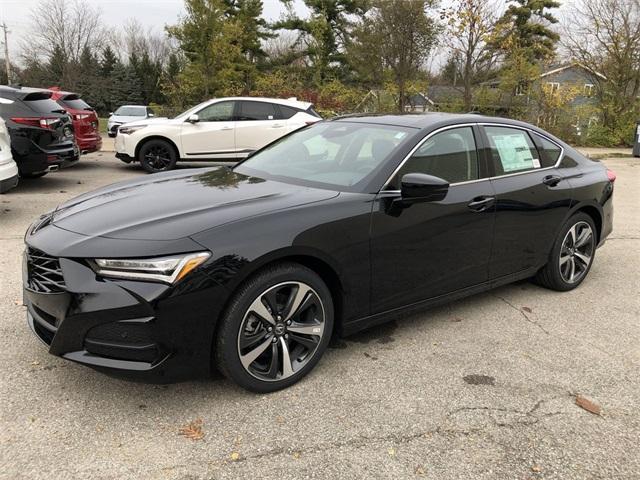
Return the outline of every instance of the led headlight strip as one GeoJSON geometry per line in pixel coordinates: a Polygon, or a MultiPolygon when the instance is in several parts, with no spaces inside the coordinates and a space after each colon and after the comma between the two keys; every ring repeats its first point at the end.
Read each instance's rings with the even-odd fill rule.
{"type": "Polygon", "coordinates": [[[200,252],[188,254],[146,259],[94,259],[94,269],[96,273],[104,277],[138,280],[147,280],[173,284],[179,281],[209,258],[211,254],[208,252],[200,252]]]}

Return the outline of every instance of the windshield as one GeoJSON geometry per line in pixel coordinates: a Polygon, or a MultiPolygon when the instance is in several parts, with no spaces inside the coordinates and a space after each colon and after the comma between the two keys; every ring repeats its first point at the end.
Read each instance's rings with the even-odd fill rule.
{"type": "Polygon", "coordinates": [[[115,111],[115,115],[120,116],[135,116],[146,117],[146,107],[124,106],[119,108],[115,111]]]}
{"type": "Polygon", "coordinates": [[[395,126],[342,122],[319,123],[288,136],[262,150],[233,169],[243,174],[293,183],[299,183],[350,191],[357,191],[358,187],[372,176],[399,145],[411,137],[415,129],[395,126]]]}

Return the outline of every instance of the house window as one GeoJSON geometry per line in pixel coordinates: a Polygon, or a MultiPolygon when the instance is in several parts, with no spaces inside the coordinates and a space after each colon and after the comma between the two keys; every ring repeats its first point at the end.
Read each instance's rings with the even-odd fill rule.
{"type": "Polygon", "coordinates": [[[546,85],[546,87],[549,93],[555,93],[559,91],[560,85],[558,82],[547,82],[546,85]]]}
{"type": "Polygon", "coordinates": [[[589,83],[585,83],[584,86],[584,94],[586,97],[590,97],[593,96],[595,87],[594,85],[589,83]]]}

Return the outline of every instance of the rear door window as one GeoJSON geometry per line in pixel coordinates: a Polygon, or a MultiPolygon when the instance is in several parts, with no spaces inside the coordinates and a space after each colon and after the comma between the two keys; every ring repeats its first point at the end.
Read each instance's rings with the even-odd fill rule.
{"type": "Polygon", "coordinates": [[[300,111],[294,108],[282,105],[278,105],[281,114],[280,118],[283,119],[289,119],[293,117],[295,115],[300,112],[300,111]]]}
{"type": "Polygon", "coordinates": [[[238,121],[243,121],[275,120],[277,116],[276,110],[273,104],[266,102],[261,102],[241,101],[240,105],[238,121]]]}
{"type": "Polygon", "coordinates": [[[504,175],[538,169],[542,167],[537,149],[526,131],[518,129],[506,127],[486,126],[484,129],[488,138],[492,160],[496,176],[504,175]]]}

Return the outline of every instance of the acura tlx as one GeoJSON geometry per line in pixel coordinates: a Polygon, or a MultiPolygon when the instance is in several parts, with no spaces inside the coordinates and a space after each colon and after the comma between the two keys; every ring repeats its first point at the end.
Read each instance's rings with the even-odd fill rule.
{"type": "Polygon", "coordinates": [[[32,224],[25,235],[24,294],[29,326],[53,354],[111,374],[152,381],[171,381],[206,376],[215,368],[249,391],[268,392],[290,386],[310,372],[324,353],[332,335],[346,335],[377,324],[408,310],[440,304],[528,277],[546,288],[562,291],[574,289],[587,277],[597,250],[612,230],[614,174],[599,163],[586,158],[561,140],[527,123],[475,115],[430,114],[426,115],[352,117],[320,122],[276,140],[234,167],[222,167],[161,173],[105,187],[68,201],[32,224]]]}

